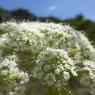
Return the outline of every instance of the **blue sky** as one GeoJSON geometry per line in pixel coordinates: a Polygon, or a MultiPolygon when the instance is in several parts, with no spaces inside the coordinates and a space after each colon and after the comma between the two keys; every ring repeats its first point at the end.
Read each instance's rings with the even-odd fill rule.
{"type": "Polygon", "coordinates": [[[71,18],[78,14],[82,14],[86,17],[85,18],[91,19],[95,21],[95,0],[0,0],[0,7],[2,7],[6,9],[11,10],[19,8],[23,8],[28,10],[33,13],[37,15],[44,16],[48,16],[50,15],[58,17],[63,19],[67,18],[71,18]]]}

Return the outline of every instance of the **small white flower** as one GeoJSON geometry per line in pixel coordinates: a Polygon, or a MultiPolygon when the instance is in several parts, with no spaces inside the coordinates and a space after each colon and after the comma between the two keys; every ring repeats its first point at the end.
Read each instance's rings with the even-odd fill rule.
{"type": "Polygon", "coordinates": [[[14,95],[14,92],[11,92],[7,95],[14,95]]]}
{"type": "Polygon", "coordinates": [[[60,73],[60,69],[58,68],[56,69],[55,70],[55,74],[59,74],[60,73]]]}
{"type": "Polygon", "coordinates": [[[77,72],[75,70],[71,70],[72,75],[74,76],[78,76],[77,72]]]}
{"type": "Polygon", "coordinates": [[[70,75],[69,72],[64,71],[63,74],[63,78],[66,80],[64,81],[68,81],[70,79],[70,75]]]}

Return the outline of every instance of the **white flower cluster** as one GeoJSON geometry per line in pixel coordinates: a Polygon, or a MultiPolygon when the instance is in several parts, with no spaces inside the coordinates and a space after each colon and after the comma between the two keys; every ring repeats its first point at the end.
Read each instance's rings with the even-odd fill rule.
{"type": "Polygon", "coordinates": [[[1,61],[0,59],[1,63],[0,61],[0,95],[5,95],[3,94],[7,95],[6,94],[10,95],[12,94],[7,94],[10,93],[12,91],[13,94],[12,95],[19,95],[18,91],[19,92],[20,91],[20,87],[19,84],[22,84],[28,81],[29,77],[28,79],[28,74],[23,72],[24,71],[19,70],[16,63],[15,62],[15,55],[11,55],[13,56],[6,56],[4,59],[3,57],[1,61]]]}
{"type": "MultiPolygon", "coordinates": [[[[0,65],[0,78],[2,74],[3,75],[2,77],[8,76],[7,77],[10,81],[17,80],[23,80],[19,82],[22,83],[28,80],[28,74],[30,75],[29,76],[34,78],[40,80],[43,85],[53,86],[59,90],[61,94],[62,92],[63,94],[62,90],[64,89],[64,91],[69,91],[70,87],[70,85],[73,85],[71,81],[73,78],[76,79],[78,78],[81,84],[86,82],[86,76],[89,77],[89,83],[91,82],[92,83],[93,81],[93,87],[92,84],[87,84],[92,87],[91,88],[92,93],[93,92],[95,88],[95,51],[93,47],[87,38],[82,34],[80,32],[73,29],[70,26],[66,25],[57,24],[51,23],[28,22],[17,23],[13,22],[10,22],[6,23],[2,23],[0,26],[0,30],[1,34],[0,37],[1,42],[0,43],[1,54],[0,65]],[[15,61],[12,59],[14,54],[15,56],[15,61]],[[24,73],[23,70],[27,72],[28,73],[24,73]]],[[[4,77],[3,80],[4,82],[4,77]]]]}

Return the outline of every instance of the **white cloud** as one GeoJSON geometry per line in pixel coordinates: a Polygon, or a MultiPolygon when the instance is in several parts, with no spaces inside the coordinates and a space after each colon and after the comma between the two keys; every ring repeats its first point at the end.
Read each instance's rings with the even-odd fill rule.
{"type": "Polygon", "coordinates": [[[48,10],[50,11],[54,11],[56,8],[56,6],[50,6],[48,10]]]}

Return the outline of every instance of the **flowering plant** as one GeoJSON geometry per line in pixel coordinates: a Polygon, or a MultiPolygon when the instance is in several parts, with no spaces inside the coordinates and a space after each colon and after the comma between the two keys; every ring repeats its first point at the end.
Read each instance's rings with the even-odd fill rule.
{"type": "MultiPolygon", "coordinates": [[[[0,33],[1,31],[0,38],[0,85],[1,83],[0,88],[2,87],[4,89],[0,90],[0,95],[6,95],[3,93],[10,93],[7,95],[11,95],[11,93],[15,93],[22,92],[17,90],[22,90],[21,84],[23,84],[32,78],[35,79],[39,80],[41,83],[41,85],[45,85],[49,87],[53,87],[55,92],[59,95],[63,95],[65,94],[67,95],[73,93],[73,90],[80,85],[88,87],[90,92],[94,95],[95,81],[95,51],[93,47],[87,38],[83,34],[78,31],[74,30],[74,29],[67,25],[56,24],[52,23],[48,23],[28,22],[17,23],[13,22],[10,22],[6,23],[2,23],[0,26],[0,33]]],[[[22,95],[21,93],[19,94],[22,95]]]]}

